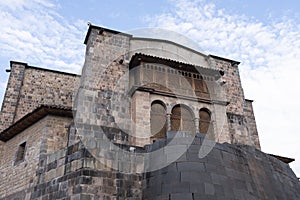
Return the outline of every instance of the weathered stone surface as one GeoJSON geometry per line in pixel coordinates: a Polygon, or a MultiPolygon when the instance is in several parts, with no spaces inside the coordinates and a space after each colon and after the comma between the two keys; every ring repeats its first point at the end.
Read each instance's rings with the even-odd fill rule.
{"type": "MultiPolygon", "coordinates": [[[[202,198],[213,199],[300,199],[300,186],[299,182],[288,165],[258,150],[245,146],[240,146],[228,144],[217,144],[209,154],[204,159],[184,160],[179,160],[159,170],[142,174],[125,174],[109,169],[101,168],[97,167],[97,160],[90,155],[80,143],[78,143],[69,147],[68,150],[54,152],[47,157],[43,165],[38,168],[34,168],[38,173],[33,170],[29,177],[33,177],[35,181],[30,185],[26,185],[13,190],[5,189],[6,193],[2,193],[4,199],[19,198],[41,199],[82,198],[99,199],[99,198],[142,199],[200,199],[202,198]],[[68,171],[69,164],[71,167],[68,171]],[[74,159],[66,159],[70,157],[74,159]],[[82,194],[86,196],[79,196],[82,194]]],[[[196,153],[187,150],[186,156],[196,153]]],[[[26,179],[21,180],[26,184],[26,179]]],[[[192,144],[190,148],[196,148],[192,144]]],[[[7,186],[2,183],[1,186],[7,186]]],[[[13,180],[17,180],[16,176],[13,180]]]]}
{"type": "Polygon", "coordinates": [[[130,35],[94,26],[90,26],[86,40],[86,58],[81,77],[67,73],[28,66],[26,63],[11,62],[11,70],[0,116],[0,135],[12,127],[16,134],[7,140],[0,141],[0,199],[158,199],[174,200],[183,199],[300,199],[300,189],[299,182],[288,165],[260,151],[260,146],[251,100],[245,100],[238,69],[238,62],[210,55],[208,56],[171,42],[152,39],[135,38],[130,35]],[[165,138],[151,136],[151,104],[157,101],[161,102],[165,110],[163,118],[167,124],[165,138]],[[193,133],[186,130],[172,131],[171,115],[173,107],[183,104],[189,113],[189,128],[193,127],[193,133]],[[112,150],[107,143],[127,151],[138,153],[152,152],[169,145],[159,158],[153,155],[143,162],[134,158],[134,154],[123,157],[114,157],[119,153],[117,149],[112,150]],[[168,166],[151,172],[143,173],[124,173],[115,169],[122,169],[128,172],[135,172],[137,168],[144,169],[150,161],[158,165],[165,160],[170,161],[183,150],[184,154],[168,166]],[[210,115],[212,135],[199,133],[201,123],[199,111],[204,108],[215,113],[221,112],[220,116],[210,115]],[[44,115],[31,123],[32,115],[41,105],[51,105],[56,109],[57,113],[44,115]],[[83,107],[74,107],[76,116],[83,117],[78,122],[62,112],[66,107],[70,109],[73,105],[74,95],[80,87],[75,102],[81,101],[83,107]],[[130,67],[137,67],[130,63],[143,58],[140,71],[135,71],[135,77],[127,73],[130,67]],[[205,82],[210,91],[206,93],[196,91],[196,84],[205,82]],[[220,71],[225,75],[221,77],[226,84],[221,87],[214,85],[214,80],[221,78],[220,71]],[[206,157],[199,158],[199,148],[210,151],[206,157]],[[82,144],[79,131],[90,137],[82,144]],[[197,98],[193,97],[187,80],[198,94],[197,98]],[[23,159],[17,161],[19,148],[25,153],[23,159]],[[100,162],[94,155],[102,156],[106,162],[100,162]],[[97,148],[106,145],[107,149],[97,152],[97,148]],[[139,80],[143,87],[134,89],[139,80]],[[195,68],[201,69],[204,74],[196,73],[195,68]],[[173,94],[170,90],[178,89],[179,94],[173,94]],[[206,141],[206,136],[219,143],[206,141]],[[225,117],[225,123],[220,125],[221,117],[225,117]],[[190,142],[191,135],[196,137],[190,142]],[[169,52],[165,52],[164,48],[169,48],[169,52]],[[173,53],[182,52],[179,56],[173,53]],[[19,146],[25,143],[24,149],[19,146]],[[219,128],[222,132],[216,133],[219,128]]]}
{"type": "Polygon", "coordinates": [[[29,66],[25,63],[11,62],[11,72],[3,102],[2,109],[0,113],[0,132],[27,114],[31,112],[41,105],[51,105],[67,107],[72,107],[74,93],[78,85],[79,77],[78,75],[38,68],[29,66]]]}
{"type": "MultiPolygon", "coordinates": [[[[143,191],[143,198],[147,199],[151,199],[148,195],[152,194],[152,184],[148,185],[149,181],[153,179],[157,185],[162,185],[161,196],[170,195],[170,199],[175,199],[179,196],[183,199],[188,199],[192,196],[195,199],[287,199],[296,199],[300,198],[300,183],[295,175],[288,165],[277,159],[251,147],[247,146],[232,145],[224,143],[225,144],[217,144],[205,158],[205,160],[193,156],[193,160],[176,161],[163,170],[158,170],[153,172],[149,172],[144,181],[147,185],[143,191]],[[168,171],[167,168],[174,169],[175,165],[177,170],[168,171]],[[198,165],[199,169],[195,169],[198,165]],[[180,179],[176,178],[180,175],[180,179]]],[[[193,150],[185,153],[188,158],[190,154],[195,154],[193,150]]],[[[155,189],[155,199],[159,199],[160,196],[155,189]]],[[[189,147],[194,149],[193,144],[189,147]]]]}

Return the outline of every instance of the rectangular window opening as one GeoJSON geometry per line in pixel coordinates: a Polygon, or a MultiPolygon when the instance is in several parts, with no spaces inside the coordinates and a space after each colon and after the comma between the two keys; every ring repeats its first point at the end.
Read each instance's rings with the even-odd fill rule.
{"type": "Polygon", "coordinates": [[[18,150],[16,156],[15,164],[17,164],[23,161],[24,161],[26,148],[26,142],[23,142],[23,143],[19,145],[18,150]]]}

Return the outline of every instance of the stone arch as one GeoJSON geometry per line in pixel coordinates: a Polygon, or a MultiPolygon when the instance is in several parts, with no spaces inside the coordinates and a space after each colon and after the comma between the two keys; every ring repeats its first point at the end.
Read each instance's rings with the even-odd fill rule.
{"type": "Polygon", "coordinates": [[[212,128],[211,125],[211,111],[209,109],[205,108],[201,108],[199,111],[199,132],[201,133],[205,133],[203,134],[209,133],[212,128]]]}
{"type": "Polygon", "coordinates": [[[158,139],[166,138],[167,126],[167,120],[166,116],[167,112],[166,111],[166,107],[165,103],[159,100],[156,100],[151,103],[150,118],[151,136],[151,141],[154,141],[158,139]]]}
{"type": "Polygon", "coordinates": [[[187,106],[183,104],[177,104],[172,108],[171,115],[171,131],[189,131],[193,133],[195,132],[195,127],[193,111],[187,106]]]}

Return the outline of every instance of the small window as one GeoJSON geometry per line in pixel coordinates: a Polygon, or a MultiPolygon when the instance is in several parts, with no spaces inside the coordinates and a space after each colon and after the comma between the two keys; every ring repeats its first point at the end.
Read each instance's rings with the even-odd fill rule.
{"type": "Polygon", "coordinates": [[[16,154],[16,157],[15,164],[17,164],[23,161],[24,161],[26,149],[26,142],[25,142],[21,144],[20,144],[18,148],[18,150],[16,154]]]}

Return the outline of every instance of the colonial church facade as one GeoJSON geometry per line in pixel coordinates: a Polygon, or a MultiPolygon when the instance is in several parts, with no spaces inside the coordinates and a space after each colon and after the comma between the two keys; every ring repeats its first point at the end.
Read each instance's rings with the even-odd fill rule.
{"type": "Polygon", "coordinates": [[[10,73],[0,115],[0,199],[192,199],[300,199],[300,183],[288,164],[294,159],[266,154],[260,151],[260,144],[251,100],[245,99],[238,69],[239,62],[213,55],[208,55],[171,41],[152,38],[143,38],[90,24],[85,40],[86,54],[84,66],[80,75],[31,66],[26,63],[11,61],[10,73]]]}

